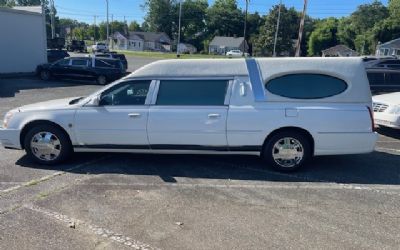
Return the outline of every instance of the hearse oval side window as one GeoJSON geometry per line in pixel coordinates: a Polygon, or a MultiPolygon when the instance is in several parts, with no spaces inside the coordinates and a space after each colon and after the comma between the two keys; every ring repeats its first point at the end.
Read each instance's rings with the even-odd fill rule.
{"type": "Polygon", "coordinates": [[[295,99],[316,99],[325,98],[337,95],[344,92],[348,87],[347,83],[343,80],[332,76],[321,74],[315,74],[305,73],[303,74],[290,74],[278,77],[271,80],[266,83],[265,86],[266,89],[273,94],[278,95],[284,97],[295,99]]]}

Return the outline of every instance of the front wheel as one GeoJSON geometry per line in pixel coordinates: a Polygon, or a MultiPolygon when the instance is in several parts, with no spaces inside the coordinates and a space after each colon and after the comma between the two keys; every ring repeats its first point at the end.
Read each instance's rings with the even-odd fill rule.
{"type": "Polygon", "coordinates": [[[96,80],[97,84],[102,85],[106,85],[107,83],[107,78],[103,75],[99,75],[101,76],[98,76],[96,80]]]}
{"type": "Polygon", "coordinates": [[[46,81],[50,80],[51,76],[51,75],[50,71],[46,70],[41,70],[39,74],[40,74],[40,78],[45,81],[46,81]]]}
{"type": "Polygon", "coordinates": [[[41,164],[48,165],[53,165],[61,162],[67,159],[72,152],[72,146],[67,134],[60,129],[54,126],[44,124],[33,127],[27,134],[24,139],[24,144],[25,150],[28,156],[35,161],[41,164]]]}
{"type": "Polygon", "coordinates": [[[294,171],[298,169],[303,166],[306,161],[311,157],[311,145],[309,139],[301,133],[288,131],[284,131],[276,134],[268,141],[263,150],[262,155],[268,164],[270,166],[276,170],[283,172],[289,172],[294,171]]]}

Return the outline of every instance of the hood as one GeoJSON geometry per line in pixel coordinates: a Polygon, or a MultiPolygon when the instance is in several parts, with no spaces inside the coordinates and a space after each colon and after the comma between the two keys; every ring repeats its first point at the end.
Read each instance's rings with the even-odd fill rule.
{"type": "Polygon", "coordinates": [[[394,93],[386,94],[373,96],[372,98],[374,102],[381,102],[385,104],[392,105],[396,105],[400,104],[400,92],[396,92],[394,93]]]}
{"type": "Polygon", "coordinates": [[[77,97],[74,97],[70,98],[60,99],[48,101],[22,106],[17,109],[21,112],[30,111],[55,110],[71,108],[73,106],[69,104],[72,100],[79,98],[77,97]]]}

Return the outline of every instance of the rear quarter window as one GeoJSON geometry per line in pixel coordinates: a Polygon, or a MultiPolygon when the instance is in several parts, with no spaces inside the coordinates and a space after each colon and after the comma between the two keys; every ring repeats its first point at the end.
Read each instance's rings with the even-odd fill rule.
{"type": "Polygon", "coordinates": [[[327,75],[319,74],[291,74],[287,75],[281,76],[268,81],[265,85],[266,89],[273,94],[278,95],[284,97],[295,99],[316,99],[325,98],[337,95],[344,92],[348,86],[345,81],[335,77],[327,75]]]}

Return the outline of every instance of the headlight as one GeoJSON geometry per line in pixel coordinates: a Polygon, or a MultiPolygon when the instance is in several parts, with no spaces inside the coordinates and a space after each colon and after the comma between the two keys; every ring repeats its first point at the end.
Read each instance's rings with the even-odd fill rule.
{"type": "Polygon", "coordinates": [[[389,112],[391,114],[400,115],[400,105],[396,105],[392,107],[389,112]]]}
{"type": "Polygon", "coordinates": [[[9,123],[11,119],[15,113],[15,111],[9,111],[5,116],[3,122],[3,128],[7,128],[9,123]]]}

